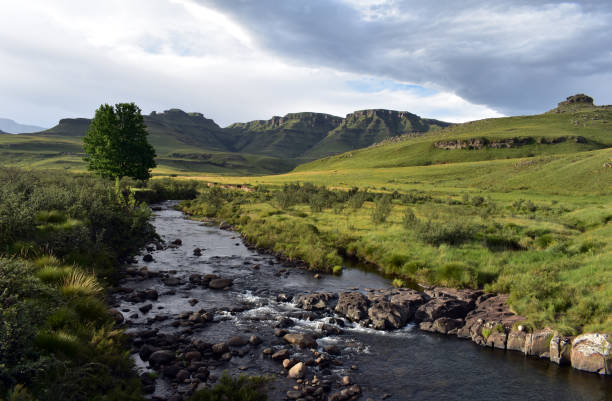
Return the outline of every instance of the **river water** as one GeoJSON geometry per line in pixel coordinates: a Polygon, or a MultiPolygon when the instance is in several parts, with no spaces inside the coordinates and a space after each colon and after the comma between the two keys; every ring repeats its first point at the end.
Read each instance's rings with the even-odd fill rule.
{"type": "MultiPolygon", "coordinates": [[[[154,215],[153,223],[160,236],[168,243],[178,238],[182,240],[182,246],[152,252],[155,261],[138,264],[180,279],[180,284],[170,289],[159,277],[148,279],[127,278],[121,286],[136,290],[155,288],[161,294],[150,312],[143,314],[137,310],[144,304],[120,301],[120,308],[128,319],[130,330],[156,328],[162,333],[176,332],[171,319],[154,321],[156,316],[172,317],[188,311],[215,310],[215,322],[187,335],[213,343],[224,341],[235,334],[260,336],[265,342],[258,347],[250,347],[224,364],[210,367],[212,376],[218,376],[224,371],[277,375],[269,395],[270,401],[282,400],[295,383],[278,374],[282,369],[281,365],[261,355],[264,347],[279,347],[282,341],[273,335],[273,324],[282,316],[290,317],[295,324],[289,331],[314,333],[320,337],[317,341],[320,348],[334,343],[343,351],[337,358],[342,364],[325,373],[337,378],[347,375],[362,388],[362,399],[386,400],[532,400],[571,401],[612,400],[612,379],[557,366],[546,361],[526,357],[519,353],[484,348],[469,341],[420,331],[412,325],[393,332],[381,332],[354,326],[346,321],[343,334],[325,337],[319,332],[320,321],[306,319],[302,311],[289,302],[277,302],[278,293],[293,296],[310,292],[353,290],[391,287],[391,282],[375,273],[353,268],[345,269],[341,276],[324,275],[317,280],[312,272],[286,266],[274,257],[248,249],[236,233],[187,219],[184,214],[173,209],[173,202],[166,202],[154,215]],[[211,274],[234,279],[231,289],[218,291],[188,284],[192,273],[211,274]],[[202,256],[193,256],[195,247],[203,250],[202,256]],[[191,298],[199,301],[194,306],[188,302],[191,298]]],[[[158,379],[155,396],[167,397],[172,390],[164,380],[158,379]]],[[[148,367],[135,352],[134,357],[140,369],[147,371],[148,367]]]]}

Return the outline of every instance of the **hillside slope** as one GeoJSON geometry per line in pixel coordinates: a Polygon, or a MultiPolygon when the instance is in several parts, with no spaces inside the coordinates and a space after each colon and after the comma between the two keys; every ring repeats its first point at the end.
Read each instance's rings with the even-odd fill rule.
{"type": "MultiPolygon", "coordinates": [[[[171,109],[160,113],[153,112],[143,118],[150,134],[149,139],[157,151],[159,168],[154,171],[158,174],[199,173],[230,174],[239,175],[272,174],[290,171],[299,164],[313,160],[320,154],[325,155],[372,144],[376,140],[390,137],[417,129],[423,131],[429,129],[429,123],[410,113],[389,111],[374,111],[384,116],[375,123],[359,125],[360,118],[349,115],[350,123],[340,117],[319,113],[290,113],[283,117],[234,124],[223,129],[212,120],[206,118],[200,113],[187,113],[178,109],[171,109]],[[314,147],[336,135],[335,130],[343,125],[351,129],[354,137],[343,138],[340,144],[319,146],[317,151],[310,153],[314,147]]],[[[84,169],[81,139],[86,133],[92,120],[83,118],[61,119],[55,127],[41,132],[0,139],[0,160],[13,165],[51,168],[84,169]]]]}
{"type": "Polygon", "coordinates": [[[334,153],[342,153],[347,151],[366,147],[382,141],[406,134],[419,134],[449,126],[449,123],[430,119],[423,119],[411,113],[380,109],[357,111],[346,116],[346,118],[321,141],[306,153],[307,157],[318,158],[334,153]]]}
{"type": "Polygon", "coordinates": [[[612,147],[612,106],[596,106],[590,101],[574,102],[575,97],[570,97],[568,101],[560,103],[559,107],[541,115],[488,119],[450,126],[440,130],[431,131],[419,136],[407,135],[382,142],[368,148],[329,157],[298,166],[296,171],[366,168],[386,168],[501,159],[575,153],[612,147]]]}

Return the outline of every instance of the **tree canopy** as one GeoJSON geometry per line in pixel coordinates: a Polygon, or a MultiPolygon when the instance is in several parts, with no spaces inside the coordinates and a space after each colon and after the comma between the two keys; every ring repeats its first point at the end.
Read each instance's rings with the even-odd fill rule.
{"type": "Polygon", "coordinates": [[[99,106],[84,139],[84,150],[86,154],[85,160],[88,164],[88,169],[108,178],[121,178],[126,176],[142,180],[150,179],[150,170],[156,166],[155,160],[156,154],[154,149],[147,139],[148,134],[140,108],[133,103],[119,103],[114,106],[106,104],[99,106]]]}

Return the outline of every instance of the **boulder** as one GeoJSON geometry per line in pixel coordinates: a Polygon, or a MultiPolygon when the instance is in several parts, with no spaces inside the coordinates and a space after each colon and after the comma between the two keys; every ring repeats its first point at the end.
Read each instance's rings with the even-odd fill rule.
{"type": "Polygon", "coordinates": [[[296,364],[289,370],[288,377],[294,379],[299,379],[304,377],[305,376],[306,368],[305,364],[302,362],[300,362],[296,364]]]}
{"type": "Polygon", "coordinates": [[[225,342],[221,342],[223,343],[219,343],[212,345],[211,350],[216,354],[222,354],[228,352],[229,348],[228,344],[225,342]]]}
{"type": "Polygon", "coordinates": [[[208,284],[209,288],[216,289],[224,289],[232,285],[233,284],[233,280],[224,278],[216,278],[211,280],[208,284]]]}
{"type": "Polygon", "coordinates": [[[143,261],[146,262],[152,262],[154,260],[152,255],[151,254],[147,254],[143,256],[143,261]]]}
{"type": "Polygon", "coordinates": [[[195,248],[193,251],[193,255],[196,256],[201,256],[202,254],[202,250],[199,248],[195,248]]]}
{"type": "Polygon", "coordinates": [[[353,322],[358,322],[368,318],[368,302],[366,297],[362,294],[358,292],[344,292],[339,294],[338,298],[338,302],[335,309],[336,312],[345,316],[353,322]]]}
{"type": "Polygon", "coordinates": [[[122,313],[119,310],[115,309],[110,309],[109,312],[110,316],[112,317],[116,324],[120,325],[121,324],[124,322],[124,317],[122,313]]]}
{"type": "Polygon", "coordinates": [[[331,303],[337,299],[337,295],[332,293],[317,293],[313,294],[307,294],[299,296],[296,302],[297,306],[302,309],[307,310],[319,310],[328,309],[332,308],[331,303]]]}
{"type": "Polygon", "coordinates": [[[576,337],[572,343],[571,360],[571,364],[573,368],[585,371],[607,375],[612,375],[612,334],[592,334],[583,334],[576,337]]]}
{"type": "Polygon", "coordinates": [[[509,350],[518,351],[525,353],[526,351],[526,344],[528,333],[523,330],[519,330],[518,328],[513,328],[508,334],[507,344],[506,348],[509,350]]]}
{"type": "Polygon", "coordinates": [[[408,313],[407,309],[396,305],[387,300],[382,299],[377,302],[373,303],[371,307],[368,310],[368,315],[372,323],[372,328],[379,330],[389,330],[398,329],[405,326],[408,320],[408,313]]]}
{"type": "Polygon", "coordinates": [[[406,315],[408,320],[412,319],[418,307],[430,299],[426,294],[413,290],[400,289],[397,293],[391,296],[390,299],[391,304],[397,307],[402,309],[402,313],[406,315]]]}
{"type": "Polygon", "coordinates": [[[298,333],[290,333],[285,335],[284,335],[283,339],[287,342],[291,344],[299,346],[301,348],[315,348],[317,345],[316,340],[312,336],[308,334],[298,333]]]}
{"type": "Polygon", "coordinates": [[[258,345],[262,343],[262,339],[259,336],[253,335],[249,338],[249,343],[252,345],[258,345]]]}
{"type": "Polygon", "coordinates": [[[502,331],[494,330],[486,339],[486,346],[499,349],[506,349],[506,347],[508,336],[506,332],[502,331]]]}
{"type": "Polygon", "coordinates": [[[544,328],[546,329],[537,330],[531,333],[526,336],[525,349],[525,354],[532,356],[536,356],[542,358],[549,358],[550,346],[551,340],[555,334],[553,330],[549,328],[544,328]]]}
{"type": "Polygon", "coordinates": [[[459,318],[463,319],[474,307],[474,303],[464,301],[453,298],[432,298],[432,299],[418,308],[415,314],[415,320],[419,322],[424,321],[434,321],[439,318],[446,317],[454,319],[459,318]]]}
{"type": "Polygon", "coordinates": [[[201,359],[201,353],[197,351],[190,351],[185,354],[185,359],[188,361],[200,361],[201,359]]]}
{"type": "Polygon", "coordinates": [[[231,347],[241,347],[246,345],[249,343],[249,339],[245,337],[241,336],[235,336],[230,338],[227,342],[227,344],[231,347]]]}
{"type": "Polygon", "coordinates": [[[166,350],[160,350],[152,353],[149,358],[149,362],[152,366],[156,366],[165,365],[170,363],[174,361],[175,357],[174,352],[166,350]]]}
{"type": "Polygon", "coordinates": [[[464,322],[462,319],[454,319],[446,317],[441,318],[437,319],[433,322],[431,326],[431,330],[443,334],[448,334],[454,330],[455,330],[462,326],[464,322]]]}
{"type": "Polygon", "coordinates": [[[555,333],[552,338],[550,342],[550,350],[549,352],[551,361],[560,365],[566,365],[571,363],[571,358],[572,342],[570,337],[565,337],[555,333]]]}
{"type": "MultiPolygon", "coordinates": [[[[289,351],[286,349],[281,349],[281,350],[274,352],[271,356],[272,359],[274,360],[281,361],[285,359],[289,358],[289,351]]],[[[265,349],[264,352],[265,354],[265,349]]]]}

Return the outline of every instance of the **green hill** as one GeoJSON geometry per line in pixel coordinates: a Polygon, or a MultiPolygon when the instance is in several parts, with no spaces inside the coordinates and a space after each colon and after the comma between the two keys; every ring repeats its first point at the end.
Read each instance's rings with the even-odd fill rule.
{"type": "Polygon", "coordinates": [[[405,134],[420,134],[451,125],[437,120],[423,119],[411,113],[380,109],[356,111],[350,114],[320,142],[307,152],[307,157],[318,158],[335,153],[341,153],[351,150],[367,147],[376,143],[405,134]]]}
{"type": "Polygon", "coordinates": [[[401,167],[527,157],[542,155],[567,154],[608,148],[612,146],[612,106],[595,106],[592,101],[577,95],[570,98],[551,111],[538,115],[488,119],[450,126],[439,130],[433,130],[421,135],[406,135],[383,141],[371,147],[321,159],[299,166],[296,171],[363,168],[401,167]]]}
{"type": "MultiPolygon", "coordinates": [[[[223,129],[212,120],[206,118],[200,113],[187,113],[178,109],[172,109],[159,113],[154,112],[143,118],[150,134],[149,138],[157,153],[158,168],[153,172],[159,174],[192,174],[204,173],[242,175],[272,174],[290,171],[299,164],[313,160],[321,154],[328,155],[357,147],[371,145],[374,141],[417,130],[426,131],[430,126],[429,120],[423,120],[411,113],[379,110],[359,112],[364,116],[356,118],[352,113],[345,119],[327,114],[315,113],[291,113],[283,117],[233,124],[223,129]],[[342,137],[341,141],[331,146],[326,143],[337,135],[335,130],[345,125],[355,137],[342,137]],[[381,115],[369,124],[367,114],[381,115]]],[[[0,138],[0,160],[6,164],[50,168],[84,169],[81,139],[86,133],[91,120],[83,118],[61,119],[55,127],[38,133],[18,135],[14,138],[0,138]]]]}
{"type": "Polygon", "coordinates": [[[289,157],[302,157],[315,145],[325,138],[327,134],[341,124],[342,118],[326,114],[304,112],[306,113],[290,113],[283,117],[274,117],[269,120],[259,120],[246,123],[235,123],[225,129],[229,145],[234,151],[269,155],[273,156],[283,154],[289,157]]]}

